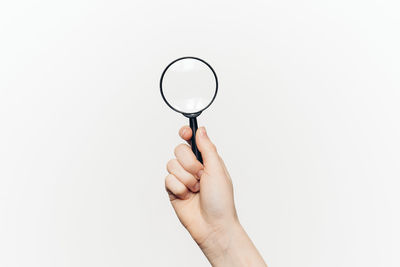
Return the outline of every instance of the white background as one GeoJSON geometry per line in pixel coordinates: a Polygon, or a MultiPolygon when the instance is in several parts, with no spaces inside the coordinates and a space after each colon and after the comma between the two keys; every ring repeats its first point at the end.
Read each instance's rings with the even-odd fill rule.
{"type": "Polygon", "coordinates": [[[220,91],[215,102],[199,119],[199,123],[206,126],[229,168],[234,182],[237,208],[242,223],[270,266],[336,267],[341,266],[400,266],[399,193],[400,181],[400,51],[400,8],[396,1],[345,0],[263,1],[11,1],[0,3],[0,266],[10,267],[17,266],[208,266],[205,258],[175,217],[164,190],[165,163],[171,158],[174,146],[180,142],[176,132],[187,120],[168,108],[160,97],[158,83],[163,68],[175,58],[188,55],[204,58],[215,68],[220,80],[220,91]]]}

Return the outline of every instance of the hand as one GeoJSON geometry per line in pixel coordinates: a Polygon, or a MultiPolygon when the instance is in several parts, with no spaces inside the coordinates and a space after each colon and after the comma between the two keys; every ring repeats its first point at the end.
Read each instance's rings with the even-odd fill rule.
{"type": "MultiPolygon", "coordinates": [[[[168,162],[167,167],[169,174],[165,180],[165,185],[173,207],[179,219],[202,250],[213,266],[266,266],[248,236],[240,225],[234,204],[233,188],[230,176],[221,158],[218,154],[215,146],[209,138],[204,127],[197,130],[196,141],[198,148],[202,155],[204,164],[199,163],[189,145],[181,144],[176,147],[174,152],[176,157],[168,162]]],[[[179,132],[180,136],[187,141],[192,137],[192,129],[185,125],[179,132]]]]}

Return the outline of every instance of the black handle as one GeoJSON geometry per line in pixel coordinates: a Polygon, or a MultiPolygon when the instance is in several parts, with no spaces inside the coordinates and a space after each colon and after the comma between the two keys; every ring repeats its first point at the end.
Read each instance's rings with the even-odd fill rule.
{"type": "Polygon", "coordinates": [[[202,157],[200,152],[197,147],[196,142],[196,138],[195,138],[198,127],[197,122],[197,118],[195,117],[191,117],[189,118],[190,124],[190,126],[192,130],[192,134],[191,143],[192,150],[198,160],[202,163],[203,163],[202,157]]]}

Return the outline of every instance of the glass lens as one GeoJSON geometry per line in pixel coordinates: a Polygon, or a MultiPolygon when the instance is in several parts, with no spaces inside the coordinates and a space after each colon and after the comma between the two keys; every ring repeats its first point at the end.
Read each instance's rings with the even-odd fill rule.
{"type": "Polygon", "coordinates": [[[212,70],[207,64],[200,60],[192,58],[183,58],[171,64],[164,74],[161,87],[165,98],[170,105],[177,110],[184,113],[195,113],[200,111],[207,107],[212,101],[217,89],[217,82],[212,70]]]}

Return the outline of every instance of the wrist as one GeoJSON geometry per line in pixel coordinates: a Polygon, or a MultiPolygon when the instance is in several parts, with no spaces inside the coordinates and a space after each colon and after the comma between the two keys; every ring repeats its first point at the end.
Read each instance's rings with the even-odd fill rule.
{"type": "Polygon", "coordinates": [[[266,265],[261,256],[243,228],[238,220],[229,225],[219,229],[217,229],[210,234],[206,240],[199,245],[201,249],[213,267],[223,267],[227,266],[231,267],[240,266],[266,266],[266,265]]]}
{"type": "Polygon", "coordinates": [[[217,258],[226,253],[230,246],[232,241],[233,237],[241,233],[243,229],[239,222],[235,220],[231,223],[227,225],[219,226],[212,229],[206,239],[202,242],[198,244],[200,248],[209,260],[211,259],[217,258]]]}

